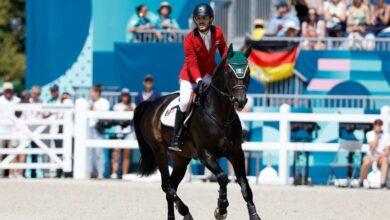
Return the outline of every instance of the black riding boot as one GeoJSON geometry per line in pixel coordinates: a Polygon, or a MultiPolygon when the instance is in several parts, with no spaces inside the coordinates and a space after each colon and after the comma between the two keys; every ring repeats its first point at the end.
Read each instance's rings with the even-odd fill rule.
{"type": "Polygon", "coordinates": [[[176,114],[174,131],[174,135],[171,143],[168,149],[175,151],[181,151],[182,139],[183,127],[183,123],[185,118],[184,115],[186,114],[179,109],[177,109],[176,114]]]}

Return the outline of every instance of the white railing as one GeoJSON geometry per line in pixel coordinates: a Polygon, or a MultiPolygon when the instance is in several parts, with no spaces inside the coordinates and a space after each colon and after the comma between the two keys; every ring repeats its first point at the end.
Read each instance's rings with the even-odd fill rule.
{"type": "MultiPolygon", "coordinates": [[[[367,110],[371,111],[378,110],[382,107],[390,103],[390,96],[370,96],[358,95],[354,96],[348,95],[318,95],[296,94],[248,94],[253,98],[254,102],[254,107],[278,107],[283,104],[287,104],[292,107],[301,108],[358,108],[367,110]]],[[[108,92],[103,92],[103,97],[107,98],[112,104],[118,102],[118,97],[120,96],[120,92],[110,91],[108,92]]],[[[132,92],[131,95],[134,103],[137,92],[132,92]]],[[[168,94],[168,92],[163,92],[162,95],[168,94]]]]}
{"type": "Polygon", "coordinates": [[[19,104],[15,105],[0,105],[0,126],[4,129],[0,135],[0,141],[18,141],[18,146],[9,146],[9,148],[0,148],[0,156],[5,156],[0,162],[0,169],[61,169],[66,172],[72,172],[72,149],[73,111],[73,106],[66,105],[40,104],[19,104]],[[33,163],[26,162],[20,163],[14,163],[12,162],[17,155],[42,155],[47,157],[48,161],[33,163]],[[61,147],[55,145],[55,139],[62,142],[61,147]],[[29,148],[32,141],[36,144],[38,148],[29,148]],[[62,127],[63,132],[59,134],[59,127],[62,127]],[[16,114],[20,115],[17,118],[16,114]]]}
{"type": "MultiPolygon", "coordinates": [[[[134,33],[134,38],[133,36],[132,42],[140,42],[144,43],[151,42],[183,42],[186,36],[191,30],[143,30],[134,33]]],[[[264,37],[261,41],[289,41],[300,42],[301,45],[306,45],[311,43],[322,42],[326,50],[352,50],[355,48],[351,48],[349,43],[350,39],[343,37],[308,38],[304,37],[264,37]]],[[[371,45],[371,50],[384,51],[390,51],[390,39],[386,38],[375,38],[370,41],[371,45]]],[[[241,42],[240,44],[245,41],[244,37],[238,39],[240,40],[235,40],[235,42],[241,42]]],[[[245,35],[250,38],[250,34],[245,35]]]]}
{"type": "MultiPolygon", "coordinates": [[[[290,106],[285,104],[280,107],[280,112],[276,113],[240,113],[240,119],[246,121],[270,121],[279,122],[279,142],[247,142],[243,144],[244,151],[263,151],[274,150],[279,152],[279,166],[278,175],[279,177],[278,184],[288,184],[289,176],[289,152],[298,151],[336,152],[339,148],[339,143],[298,143],[290,142],[290,122],[337,122],[360,123],[371,123],[376,119],[381,118],[384,122],[384,132],[389,133],[390,115],[390,109],[388,106],[382,107],[381,114],[323,114],[301,113],[291,113],[290,106]]],[[[95,140],[87,138],[87,120],[94,119],[129,120],[133,117],[132,112],[125,112],[121,113],[115,112],[99,112],[89,111],[87,103],[82,100],[78,100],[76,104],[75,114],[75,134],[74,177],[78,179],[83,179],[87,177],[87,148],[128,148],[135,149],[138,145],[135,140],[95,140]]]]}

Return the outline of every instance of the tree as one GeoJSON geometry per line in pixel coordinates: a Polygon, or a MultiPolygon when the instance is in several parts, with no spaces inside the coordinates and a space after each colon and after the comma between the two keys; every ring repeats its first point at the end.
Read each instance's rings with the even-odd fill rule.
{"type": "Polygon", "coordinates": [[[0,81],[4,80],[4,78],[11,78],[11,80],[22,83],[24,81],[26,65],[25,62],[25,0],[0,0],[0,81]]]}

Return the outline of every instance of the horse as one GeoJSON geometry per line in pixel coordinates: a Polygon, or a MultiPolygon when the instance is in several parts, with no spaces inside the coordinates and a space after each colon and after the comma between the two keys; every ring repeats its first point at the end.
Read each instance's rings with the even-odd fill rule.
{"type": "Polygon", "coordinates": [[[139,104],[134,113],[134,125],[141,155],[138,171],[141,176],[149,176],[158,169],[161,175],[161,186],[166,195],[166,199],[168,206],[168,220],[175,220],[174,205],[185,220],[193,219],[188,207],[180,198],[177,193],[178,186],[183,178],[188,165],[192,158],[197,159],[216,176],[219,187],[219,196],[214,215],[215,219],[227,219],[227,208],[229,204],[227,197],[227,185],[229,181],[228,176],[222,170],[217,161],[220,157],[226,157],[233,166],[237,181],[241,188],[242,196],[246,202],[250,220],[256,220],[260,219],[253,201],[253,195],[246,176],[245,160],[242,148],[242,130],[240,120],[235,110],[244,107],[247,101],[246,94],[250,79],[250,75],[247,58],[250,53],[250,48],[246,52],[234,51],[232,45],[230,45],[226,56],[215,68],[211,83],[203,94],[199,94],[196,103],[192,105],[191,117],[186,119],[185,126],[185,137],[181,153],[167,150],[173,136],[173,128],[163,125],[160,121],[160,117],[170,102],[178,97],[177,93],[164,96],[154,101],[146,101],[139,104]],[[173,169],[170,175],[168,167],[169,155],[173,162],[173,169]]]}

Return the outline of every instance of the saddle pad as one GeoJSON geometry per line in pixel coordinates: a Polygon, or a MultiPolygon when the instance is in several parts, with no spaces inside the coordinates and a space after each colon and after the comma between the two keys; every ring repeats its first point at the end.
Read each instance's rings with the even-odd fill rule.
{"type": "Polygon", "coordinates": [[[174,127],[175,121],[176,111],[178,110],[179,106],[179,96],[171,101],[163,112],[163,113],[160,118],[161,123],[166,126],[170,127],[174,127]]]}

